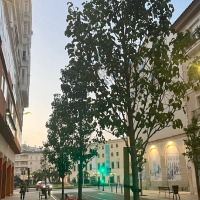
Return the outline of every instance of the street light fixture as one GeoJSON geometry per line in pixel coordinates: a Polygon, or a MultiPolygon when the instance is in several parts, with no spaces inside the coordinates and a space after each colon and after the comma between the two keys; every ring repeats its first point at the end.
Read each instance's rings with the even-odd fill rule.
{"type": "MultiPolygon", "coordinates": [[[[6,111],[6,115],[8,115],[8,116],[14,113],[11,113],[9,109],[7,107],[6,111]]],[[[31,112],[28,112],[20,114],[21,115],[28,115],[33,114],[31,112]]]]}

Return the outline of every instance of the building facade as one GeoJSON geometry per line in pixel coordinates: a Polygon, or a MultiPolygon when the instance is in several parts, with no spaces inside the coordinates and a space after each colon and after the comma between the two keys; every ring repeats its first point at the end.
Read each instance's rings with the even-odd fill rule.
{"type": "Polygon", "coordinates": [[[14,165],[15,155],[21,153],[21,144],[23,120],[23,114],[24,108],[28,107],[29,103],[30,67],[30,57],[31,41],[32,29],[31,31],[32,23],[32,13],[31,0],[8,0],[4,1],[0,1],[0,200],[13,193],[14,165]]]}
{"type": "MultiPolygon", "coordinates": [[[[188,29],[191,33],[191,37],[193,37],[194,41],[192,45],[188,47],[186,52],[191,58],[191,60],[182,66],[183,70],[183,75],[184,81],[186,81],[187,83],[188,77],[188,63],[191,62],[195,61],[194,58],[196,56],[200,56],[200,39],[196,33],[196,28],[200,26],[200,2],[197,0],[193,0],[191,3],[175,22],[172,27],[178,31],[183,32],[187,31],[188,29]]],[[[197,91],[191,90],[188,91],[189,101],[187,101],[187,114],[188,122],[190,125],[192,117],[197,117],[200,126],[200,116],[199,118],[200,112],[200,90],[199,87],[197,91]]],[[[193,166],[189,161],[188,166],[188,170],[190,186],[191,193],[196,193],[197,189],[196,184],[195,171],[193,166]]]]}
{"type": "Polygon", "coordinates": [[[14,175],[15,175],[19,176],[21,180],[28,180],[27,168],[29,168],[31,174],[36,171],[40,169],[41,169],[40,161],[43,156],[42,151],[40,148],[32,147],[30,147],[26,145],[22,145],[22,150],[21,154],[15,155],[15,160],[14,175]],[[25,171],[25,174],[22,174],[22,171],[25,171]]]}

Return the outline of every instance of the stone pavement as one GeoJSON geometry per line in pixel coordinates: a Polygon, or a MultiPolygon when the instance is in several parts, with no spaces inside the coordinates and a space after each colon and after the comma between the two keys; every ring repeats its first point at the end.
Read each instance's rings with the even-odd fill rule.
{"type": "MultiPolygon", "coordinates": [[[[159,194],[159,192],[154,190],[144,190],[143,193],[146,196],[141,196],[141,200],[168,200],[173,199],[173,195],[171,194],[170,193],[170,198],[168,193],[165,198],[165,193],[163,192],[159,194]]],[[[39,199],[39,191],[35,191],[35,189],[30,189],[30,191],[26,193],[25,200],[35,200],[39,199]]],[[[98,200],[101,199],[105,199],[103,198],[94,197],[97,196],[94,194],[101,193],[102,195],[102,187],[99,189],[89,188],[85,191],[82,192],[89,195],[87,196],[90,196],[90,191],[92,196],[92,191],[93,193],[94,199],[98,200]],[[100,192],[97,192],[98,191],[100,192]]],[[[180,199],[183,200],[198,200],[197,195],[190,195],[190,193],[188,192],[180,192],[180,199]]],[[[20,196],[19,189],[18,190],[14,190],[14,192],[13,196],[7,197],[6,196],[5,200],[20,200],[20,196]]],[[[105,193],[111,193],[109,194],[113,193],[113,195],[121,196],[122,198],[119,199],[124,199],[123,196],[123,194],[121,194],[121,189],[116,195],[116,190],[113,190],[113,192],[110,192],[108,187],[105,187],[105,193]]],[[[73,191],[73,192],[77,192],[76,189],[74,190],[65,190],[65,193],[69,193],[73,191]]],[[[53,197],[48,197],[47,200],[56,200],[56,198],[52,196],[53,197]]],[[[59,193],[62,191],[60,190],[53,190],[53,193],[59,193]]],[[[132,197],[132,192],[131,195],[132,197]]],[[[116,199],[118,199],[117,197],[116,199]]],[[[44,200],[44,197],[43,198],[44,200]]]]}
{"type": "MultiPolygon", "coordinates": [[[[159,192],[155,190],[143,190],[143,195],[145,196],[140,196],[141,200],[160,200],[173,199],[173,195],[174,194],[170,194],[170,197],[168,192],[167,194],[166,192],[166,198],[165,196],[165,192],[161,192],[159,195],[159,192]]],[[[179,192],[180,196],[180,199],[183,200],[198,200],[198,199],[197,195],[190,195],[190,192],[185,192],[181,191],[179,192]]],[[[121,188],[118,187],[117,190],[117,194],[116,191],[116,187],[113,187],[113,191],[111,192],[111,189],[108,187],[104,187],[104,192],[113,193],[116,194],[124,196],[122,195],[125,195],[121,193],[121,188]]],[[[133,194],[134,193],[130,192],[130,196],[133,196],[133,194]]],[[[102,187],[100,187],[99,191],[102,191],[102,187]]],[[[175,200],[177,198],[175,197],[174,197],[175,200]]],[[[177,199],[179,199],[178,196],[177,199]]],[[[123,192],[124,194],[124,191],[123,192]]]]}
{"type": "MultiPolygon", "coordinates": [[[[37,191],[34,189],[29,189],[29,193],[28,191],[25,196],[25,200],[35,200],[39,199],[39,191],[37,191]]],[[[20,200],[20,195],[19,191],[20,191],[18,188],[16,191],[15,189],[13,195],[5,198],[5,200],[20,200]]],[[[52,197],[51,197],[47,196],[47,200],[56,200],[52,197]]],[[[43,199],[45,199],[44,196],[43,199]]]]}

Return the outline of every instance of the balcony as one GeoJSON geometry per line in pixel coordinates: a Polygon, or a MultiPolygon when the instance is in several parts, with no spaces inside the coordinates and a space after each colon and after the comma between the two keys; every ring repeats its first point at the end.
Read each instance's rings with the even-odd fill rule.
{"type": "Polygon", "coordinates": [[[194,42],[191,46],[190,45],[186,51],[187,55],[192,56],[190,55],[194,55],[197,51],[198,53],[200,45],[200,40],[196,40],[198,41],[194,41],[194,42]]]}
{"type": "Polygon", "coordinates": [[[21,84],[20,86],[22,93],[22,95],[25,109],[27,106],[28,108],[29,102],[29,85],[24,83],[25,84],[21,84]]]}
{"type": "Polygon", "coordinates": [[[200,108],[197,109],[192,111],[192,117],[197,118],[198,122],[200,122],[200,108]]]}

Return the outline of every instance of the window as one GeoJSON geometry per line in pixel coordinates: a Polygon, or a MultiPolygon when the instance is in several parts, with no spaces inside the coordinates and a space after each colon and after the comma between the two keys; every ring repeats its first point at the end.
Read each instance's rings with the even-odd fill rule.
{"type": "Polygon", "coordinates": [[[119,156],[119,152],[116,152],[116,156],[119,156]]]}
{"type": "Polygon", "coordinates": [[[87,163],[85,166],[85,170],[87,171],[87,163]]]}
{"type": "Polygon", "coordinates": [[[116,148],[118,148],[118,144],[116,144],[116,148]]]}
{"type": "Polygon", "coordinates": [[[5,78],[3,74],[2,74],[1,87],[2,92],[4,93],[5,82],[5,78]]]}
{"type": "Polygon", "coordinates": [[[114,162],[111,162],[111,166],[113,170],[114,168],[114,162]]]}
{"type": "Polygon", "coordinates": [[[25,1],[25,12],[28,12],[28,6],[29,8],[28,4],[28,1],[25,1]]]}
{"type": "Polygon", "coordinates": [[[102,166],[105,167],[105,163],[102,163],[102,166]]]}
{"type": "Polygon", "coordinates": [[[38,159],[37,155],[36,157],[36,161],[38,159]]]}
{"type": "Polygon", "coordinates": [[[100,163],[98,163],[98,171],[100,168],[100,163]]]}
{"type": "Polygon", "coordinates": [[[73,170],[76,171],[76,167],[75,165],[73,170]]]}
{"type": "Polygon", "coordinates": [[[25,69],[23,67],[21,73],[22,71],[22,84],[25,84],[25,69]]]}
{"type": "Polygon", "coordinates": [[[113,157],[113,153],[111,153],[111,157],[113,157]]]}
{"type": "Polygon", "coordinates": [[[118,160],[117,164],[117,168],[120,168],[120,162],[118,160]]]}
{"type": "Polygon", "coordinates": [[[100,154],[98,154],[98,158],[100,158],[100,154]]]}
{"type": "Polygon", "coordinates": [[[24,22],[24,34],[28,34],[28,23],[26,22],[24,22]]]}
{"type": "Polygon", "coordinates": [[[22,59],[25,60],[26,60],[26,51],[23,51],[22,59]]]}
{"type": "Polygon", "coordinates": [[[37,165],[37,162],[34,164],[37,165]]]}
{"type": "Polygon", "coordinates": [[[90,170],[92,170],[92,164],[90,164],[90,170]]]}
{"type": "Polygon", "coordinates": [[[30,165],[32,165],[32,162],[30,162],[30,165]]]}
{"type": "Polygon", "coordinates": [[[102,157],[104,157],[104,154],[102,154],[102,157]]]}
{"type": "Polygon", "coordinates": [[[113,148],[113,144],[111,144],[111,148],[113,148]]]}
{"type": "Polygon", "coordinates": [[[102,149],[104,149],[104,146],[102,146],[102,149]]]}
{"type": "Polygon", "coordinates": [[[5,100],[7,100],[7,85],[6,80],[4,74],[2,76],[1,85],[1,89],[4,96],[5,100]]]}

